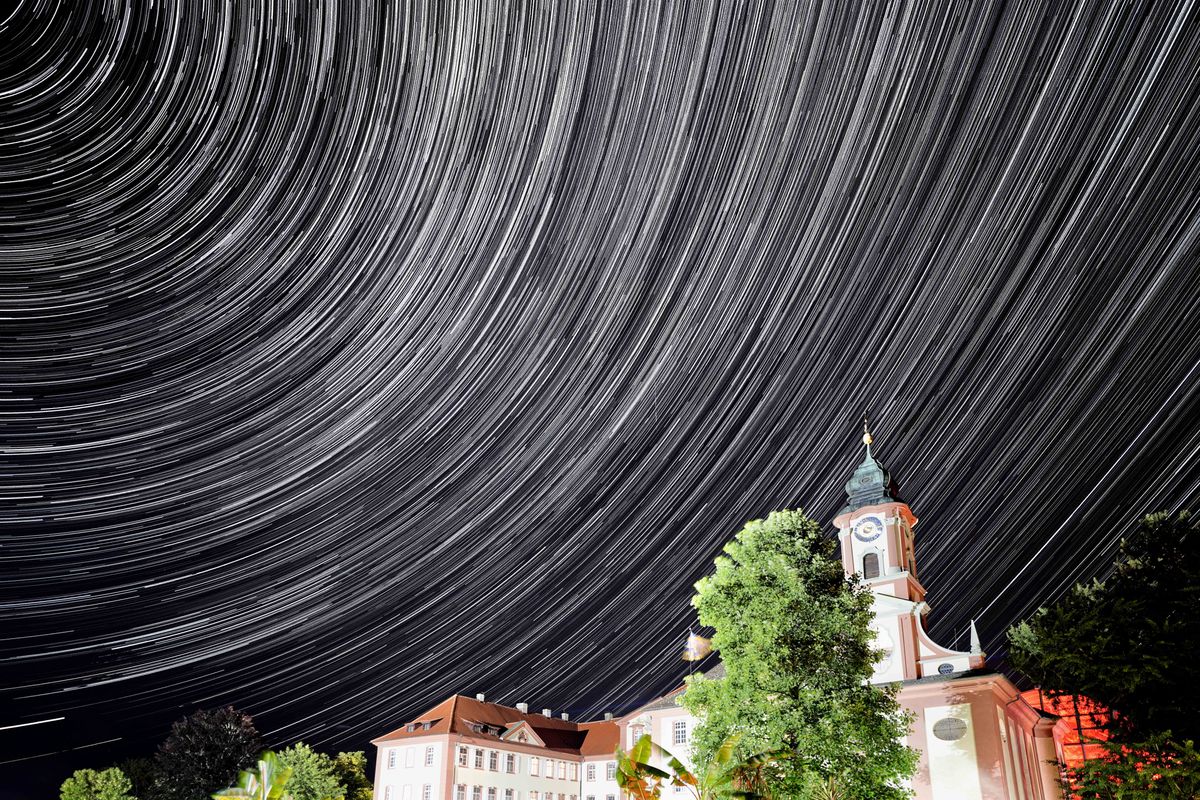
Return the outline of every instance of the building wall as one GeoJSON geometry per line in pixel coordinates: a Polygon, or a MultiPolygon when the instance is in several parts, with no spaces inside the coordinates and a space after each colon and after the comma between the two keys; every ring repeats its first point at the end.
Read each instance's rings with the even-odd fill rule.
{"type": "MultiPolygon", "coordinates": [[[[477,786],[481,800],[579,800],[584,797],[584,766],[580,757],[534,746],[480,741],[458,735],[442,734],[407,738],[393,743],[379,743],[378,748],[374,800],[425,800],[423,794],[426,786],[430,787],[430,800],[457,800],[459,786],[464,787],[465,800],[474,800],[477,786]],[[433,765],[425,766],[425,747],[434,747],[433,765]],[[466,747],[466,766],[460,763],[459,750],[466,747]],[[513,758],[513,772],[507,771],[506,755],[513,758]],[[536,762],[538,775],[532,774],[536,762]],[[407,758],[412,753],[411,767],[407,758]]],[[[597,779],[586,791],[596,794],[596,800],[605,800],[608,794],[620,795],[615,780],[608,780],[606,764],[616,762],[610,757],[598,761],[597,779]]]]}
{"type": "MultiPolygon", "coordinates": [[[[621,720],[621,747],[626,751],[630,749],[641,735],[648,733],[654,743],[664,748],[692,770],[691,738],[697,722],[684,707],[670,706],[636,713],[621,720]],[[676,728],[677,724],[682,726],[684,741],[677,741],[676,728]]],[[[658,752],[654,752],[651,759],[651,765],[666,769],[666,759],[658,752]]]]}
{"type": "Polygon", "coordinates": [[[408,739],[378,748],[374,794],[375,800],[425,800],[425,788],[429,786],[429,800],[442,800],[445,790],[449,737],[444,734],[408,739]],[[427,764],[426,750],[432,750],[432,764],[427,764]]]}
{"type": "Polygon", "coordinates": [[[615,778],[616,762],[612,756],[594,757],[586,757],[581,767],[581,794],[582,800],[618,800],[621,796],[620,790],[615,778]],[[588,771],[589,766],[593,769],[594,777],[589,780],[588,771]]]}

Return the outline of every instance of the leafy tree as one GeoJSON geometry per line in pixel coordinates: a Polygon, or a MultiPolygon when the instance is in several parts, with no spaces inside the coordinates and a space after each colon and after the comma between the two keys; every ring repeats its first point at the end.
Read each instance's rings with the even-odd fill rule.
{"type": "Polygon", "coordinates": [[[654,800],[660,797],[663,782],[688,792],[695,800],[715,800],[728,797],[757,798],[770,796],[758,791],[756,779],[762,766],[773,763],[786,754],[763,754],[738,762],[733,753],[741,735],[735,734],[725,740],[712,759],[698,775],[694,773],[675,757],[658,745],[653,744],[649,735],[641,736],[629,753],[617,750],[617,782],[625,794],[634,800],[654,800]],[[652,752],[665,760],[671,772],[652,766],[649,761],[652,752]]]}
{"type": "Polygon", "coordinates": [[[156,777],[154,796],[163,800],[207,800],[211,793],[232,783],[239,771],[255,763],[258,755],[263,749],[263,742],[249,715],[228,707],[212,710],[198,710],[189,717],[174,723],[170,736],[160,745],[155,764],[156,777]]]}
{"type": "Polygon", "coordinates": [[[345,800],[373,800],[373,783],[366,775],[367,760],[365,755],[361,750],[352,752],[339,752],[334,759],[334,772],[339,784],[345,787],[345,800]]]}
{"type": "Polygon", "coordinates": [[[1068,769],[1066,777],[1072,796],[1084,800],[1139,800],[1149,797],[1183,800],[1195,800],[1200,797],[1200,756],[1192,741],[1175,742],[1165,735],[1159,733],[1137,743],[1136,750],[1112,741],[1102,743],[1106,753],[1100,759],[1090,759],[1077,768],[1068,769]]]}
{"type": "Polygon", "coordinates": [[[290,789],[289,780],[291,776],[291,769],[283,765],[275,752],[265,750],[259,758],[256,769],[246,770],[239,773],[236,785],[211,794],[212,800],[224,800],[224,798],[241,798],[245,800],[287,800],[291,796],[283,794],[285,789],[290,789]]]}
{"type": "Polygon", "coordinates": [[[64,781],[60,789],[60,800],[135,800],[130,781],[120,769],[114,767],[99,771],[88,769],[76,770],[72,776],[64,781]]]}
{"type": "Polygon", "coordinates": [[[872,596],[845,575],[833,542],[822,535],[819,526],[800,511],[782,511],[746,524],[717,559],[715,573],[697,583],[693,602],[702,624],[714,628],[713,644],[721,653],[726,676],[713,680],[697,674],[689,678],[682,703],[702,721],[695,734],[694,751],[697,763],[712,762],[729,734],[741,732],[737,756],[783,749],[793,756],[764,768],[762,777],[773,796],[792,798],[818,797],[834,782],[847,800],[890,800],[909,796],[898,783],[915,771],[917,754],[900,743],[910,723],[895,700],[898,687],[869,685],[879,653],[872,649],[872,596]]]}
{"type": "Polygon", "coordinates": [[[153,795],[156,773],[153,759],[146,757],[133,757],[125,760],[116,765],[128,778],[132,786],[132,794],[139,798],[149,798],[153,795]]]}
{"type": "Polygon", "coordinates": [[[1059,694],[1083,695],[1116,712],[1111,722],[1112,734],[1120,739],[1171,731],[1177,738],[1200,739],[1200,717],[1194,711],[1200,704],[1196,687],[1200,685],[1200,627],[1200,524],[1186,512],[1173,516],[1158,513],[1142,519],[1131,536],[1121,542],[1111,574],[1107,578],[1077,585],[1053,606],[1039,609],[1030,619],[1009,629],[1011,663],[1045,690],[1059,694]]]}
{"type": "Polygon", "coordinates": [[[286,789],[293,800],[325,800],[329,798],[342,798],[346,791],[345,786],[338,781],[335,759],[316,751],[304,743],[298,743],[278,753],[278,759],[281,766],[290,769],[290,778],[286,789]]]}
{"type": "Polygon", "coordinates": [[[1193,654],[1200,649],[1200,617],[1195,610],[1200,602],[1200,524],[1184,511],[1176,516],[1161,513],[1145,517],[1119,546],[1112,572],[1104,579],[1075,585],[1062,599],[1008,630],[1011,663],[1051,694],[1085,696],[1110,710],[1104,756],[1067,771],[1068,782],[1077,796],[1099,800],[1139,797],[1190,798],[1200,797],[1200,762],[1193,744],[1200,731],[1195,709],[1199,706],[1200,664],[1193,654]]]}

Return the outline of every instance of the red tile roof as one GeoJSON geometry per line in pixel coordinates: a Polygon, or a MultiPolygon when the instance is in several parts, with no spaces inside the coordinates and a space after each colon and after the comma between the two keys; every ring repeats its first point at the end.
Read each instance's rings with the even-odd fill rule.
{"type": "Polygon", "coordinates": [[[617,724],[612,721],[599,721],[597,722],[583,723],[578,726],[585,734],[585,738],[579,753],[584,756],[613,755],[620,742],[620,732],[617,724]]]}
{"type": "Polygon", "coordinates": [[[565,753],[591,755],[613,752],[620,738],[616,722],[606,721],[581,724],[539,714],[526,713],[514,708],[459,695],[455,695],[427,710],[405,725],[374,740],[374,743],[438,734],[457,734],[480,738],[492,738],[499,742],[504,731],[524,720],[549,749],[565,753]],[[416,726],[410,732],[409,726],[416,726]]]}

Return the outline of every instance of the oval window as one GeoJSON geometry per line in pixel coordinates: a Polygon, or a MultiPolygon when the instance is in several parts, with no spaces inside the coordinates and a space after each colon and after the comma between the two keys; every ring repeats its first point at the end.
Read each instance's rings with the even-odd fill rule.
{"type": "Polygon", "coordinates": [[[954,666],[949,663],[943,663],[938,666],[938,673],[942,675],[948,675],[954,673],[954,666]]]}
{"type": "Polygon", "coordinates": [[[933,729],[934,736],[941,740],[948,741],[955,741],[964,737],[967,730],[967,723],[962,719],[954,717],[948,717],[940,720],[934,724],[933,729]]]}

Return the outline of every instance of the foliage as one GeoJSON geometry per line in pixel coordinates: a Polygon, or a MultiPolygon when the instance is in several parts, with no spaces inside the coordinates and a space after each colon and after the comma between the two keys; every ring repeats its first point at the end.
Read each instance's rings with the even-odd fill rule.
{"type": "Polygon", "coordinates": [[[729,735],[741,732],[737,755],[783,750],[794,756],[765,766],[760,774],[774,797],[817,797],[833,780],[846,800],[890,800],[909,796],[899,783],[916,769],[916,754],[901,743],[910,722],[895,700],[898,687],[869,685],[879,653],[872,649],[872,595],[846,576],[832,541],[823,536],[818,525],[800,511],[782,511],[746,524],[717,559],[715,573],[699,582],[693,602],[702,624],[714,628],[713,645],[720,651],[726,674],[720,679],[691,676],[682,703],[702,721],[695,734],[694,754],[698,763],[711,762],[729,735]]]}
{"type": "Polygon", "coordinates": [[[304,743],[298,743],[278,753],[279,765],[290,769],[290,777],[287,788],[292,800],[324,800],[328,798],[341,798],[346,792],[345,786],[339,782],[334,759],[313,749],[304,743]]]}
{"type": "Polygon", "coordinates": [[[60,800],[135,800],[132,794],[132,786],[127,776],[119,768],[114,767],[99,771],[88,769],[76,770],[72,776],[64,781],[60,789],[60,800]]]}
{"type": "Polygon", "coordinates": [[[146,757],[133,757],[125,760],[116,765],[128,778],[132,786],[132,794],[139,798],[148,798],[152,797],[156,773],[153,759],[146,757]]]}
{"type": "Polygon", "coordinates": [[[615,755],[617,762],[616,780],[624,795],[634,800],[650,800],[661,796],[661,783],[670,777],[668,773],[649,764],[653,747],[649,735],[642,735],[627,754],[618,748],[615,755]]]}
{"type": "Polygon", "coordinates": [[[371,781],[366,775],[367,761],[365,755],[361,750],[351,752],[339,752],[334,759],[334,774],[339,784],[345,788],[345,800],[373,800],[373,786],[371,781]]]}
{"type": "Polygon", "coordinates": [[[1200,651],[1200,616],[1194,612],[1200,602],[1200,526],[1187,512],[1174,516],[1159,513],[1142,519],[1131,536],[1120,543],[1112,573],[1107,578],[1075,586],[1066,596],[1008,631],[1011,663],[1050,693],[1083,695],[1116,712],[1109,726],[1115,738],[1130,740],[1168,731],[1184,739],[1200,738],[1200,716],[1195,714],[1195,686],[1200,685],[1200,662],[1193,654],[1200,651]]]}
{"type": "Polygon", "coordinates": [[[1084,800],[1140,800],[1147,797],[1162,798],[1166,800],[1195,800],[1200,797],[1200,756],[1192,741],[1176,742],[1161,734],[1146,740],[1124,745],[1111,742],[1101,743],[1106,752],[1103,758],[1086,761],[1080,768],[1067,770],[1067,781],[1073,795],[1084,800]]]}
{"type": "Polygon", "coordinates": [[[173,725],[171,733],[160,747],[156,757],[155,797],[164,800],[207,800],[211,793],[232,783],[239,771],[255,763],[258,753],[263,750],[263,743],[249,716],[230,707],[210,711],[200,710],[173,725]]]}
{"type": "Polygon", "coordinates": [[[715,800],[728,797],[755,798],[764,796],[749,787],[760,765],[774,760],[778,756],[762,755],[743,761],[736,760],[734,754],[739,735],[735,734],[727,738],[700,775],[694,774],[679,760],[664,749],[652,742],[649,735],[641,736],[628,754],[617,750],[617,783],[632,800],[647,800],[660,797],[663,783],[686,789],[695,800],[715,800]],[[670,767],[670,772],[659,769],[648,763],[652,753],[658,755],[670,767]]]}
{"type": "Polygon", "coordinates": [[[271,751],[266,751],[259,757],[257,769],[241,771],[235,786],[214,793],[210,796],[215,800],[226,798],[243,798],[247,800],[287,800],[291,795],[284,795],[284,789],[288,787],[291,769],[283,765],[277,755],[271,751]]]}

